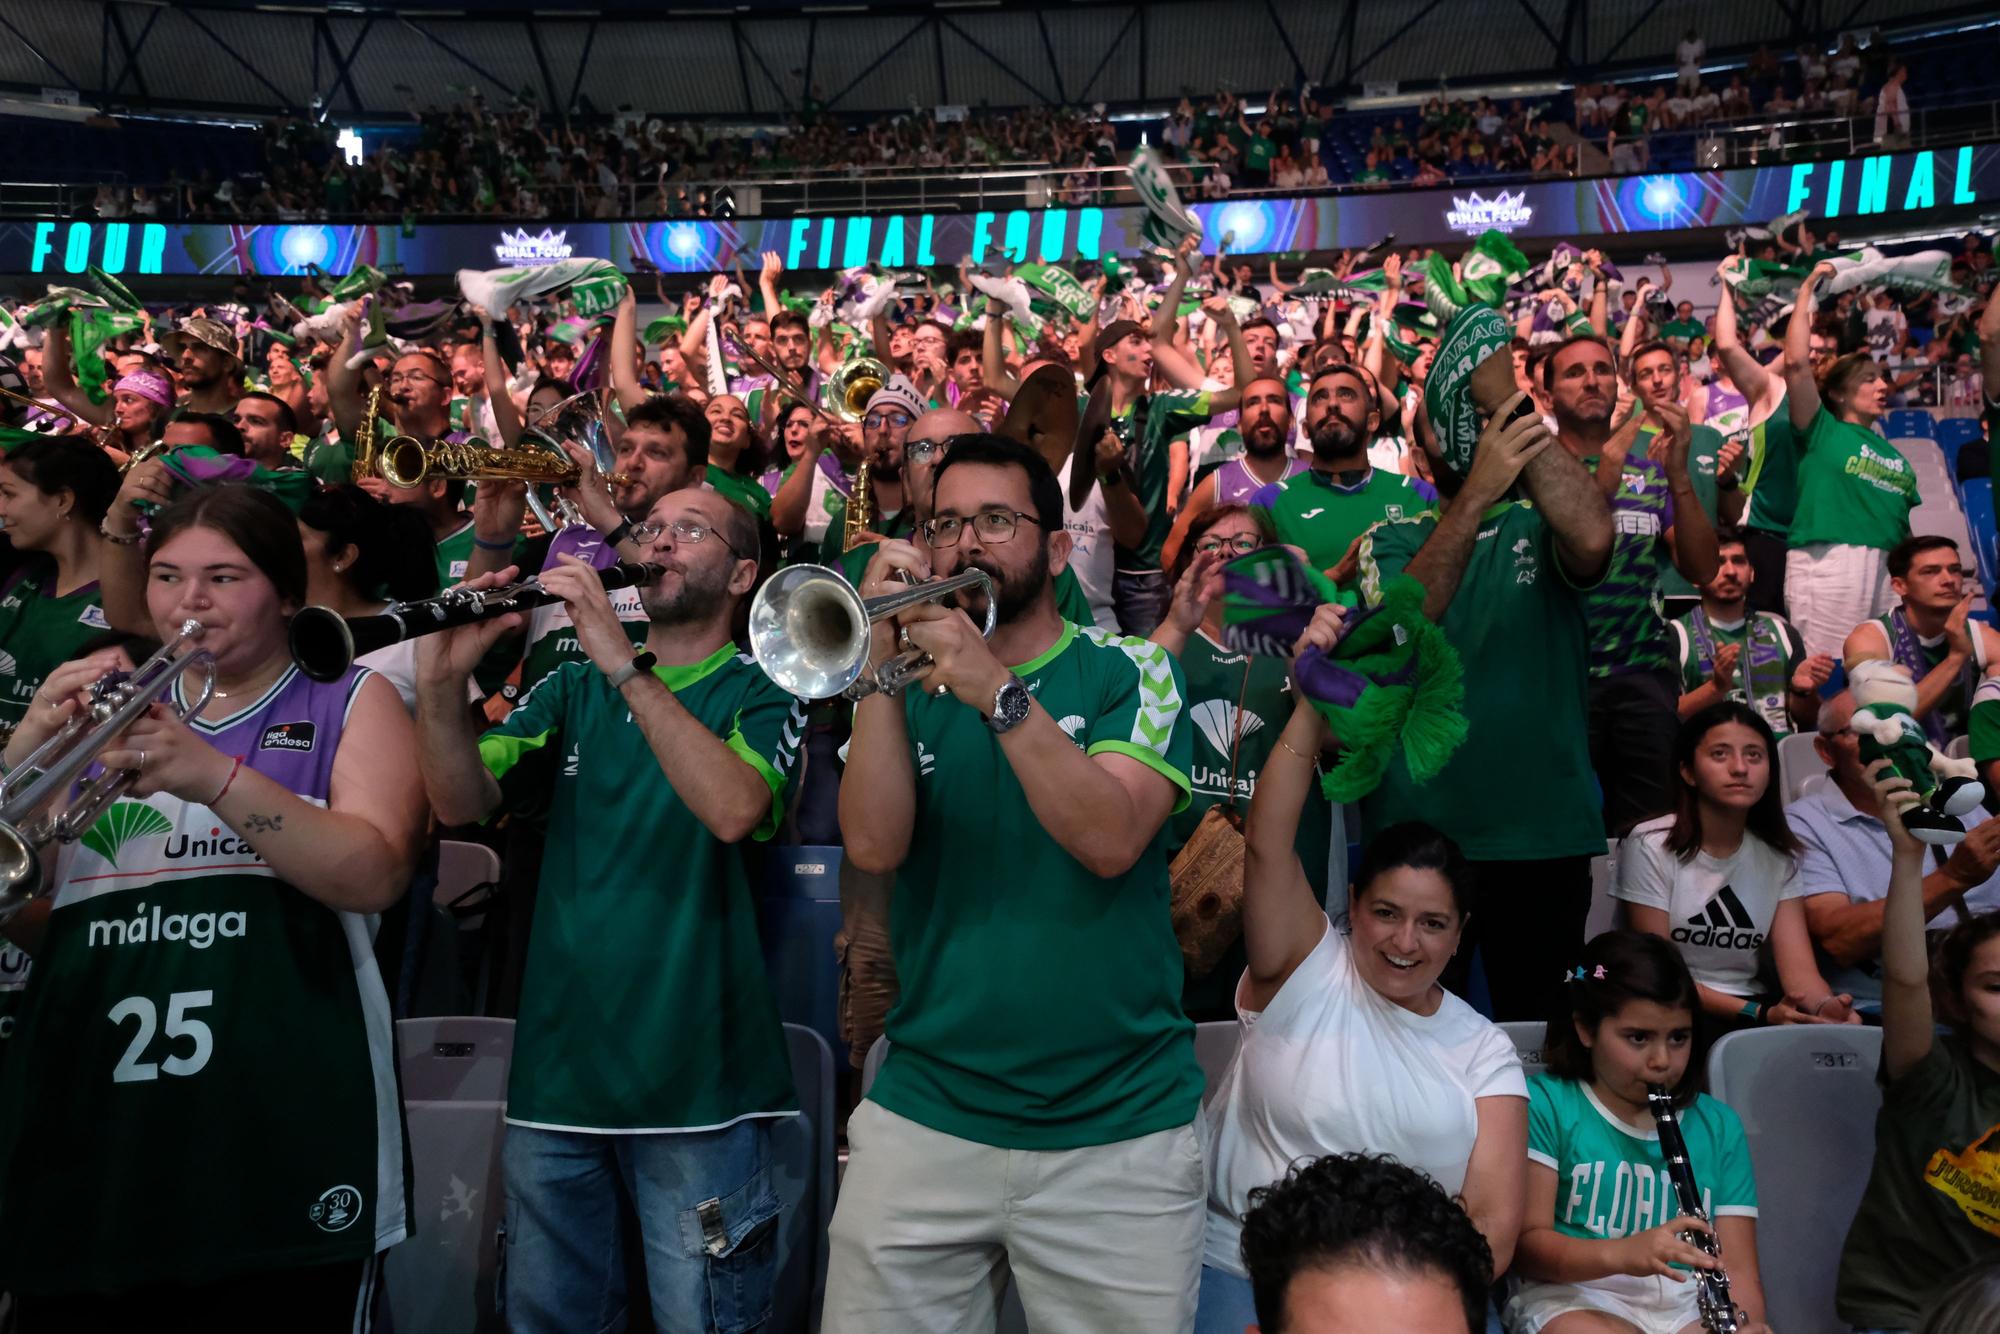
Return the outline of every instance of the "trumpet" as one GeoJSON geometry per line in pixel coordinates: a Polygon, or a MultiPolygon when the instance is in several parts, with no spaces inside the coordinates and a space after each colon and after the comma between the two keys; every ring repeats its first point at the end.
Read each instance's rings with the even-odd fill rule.
{"type": "Polygon", "coordinates": [[[136,770],[106,770],[84,783],[67,809],[57,814],[36,815],[38,809],[76,784],[86,769],[188,671],[200,671],[202,683],[196,697],[174,711],[183,723],[200,712],[214,692],[214,656],[197,645],[204,626],[187,619],[172,640],[131,673],[111,673],[91,685],[87,706],[0,780],[0,924],[14,916],[45,887],[40,853],[52,844],[77,842],[136,780],[136,770]]]}
{"type": "Polygon", "coordinates": [[[857,700],[874,693],[897,694],[932,663],[928,654],[913,649],[887,661],[870,674],[867,670],[872,624],[917,604],[941,600],[969,588],[979,588],[987,597],[983,634],[990,638],[997,624],[997,593],[992,579],[983,571],[973,570],[865,600],[836,569],[805,563],[784,568],[768,579],[753,600],[748,619],[748,634],[753,656],[767,676],[790,694],[811,700],[841,696],[857,700]]]}
{"type": "MultiPolygon", "coordinates": [[[[502,587],[482,589],[455,588],[430,599],[392,603],[380,614],[349,618],[326,606],[309,606],[294,614],[287,636],[293,660],[308,678],[326,683],[345,675],[358,657],[392,644],[561,600],[543,587],[536,576],[502,587]]],[[[606,589],[651,586],[665,573],[663,567],[650,563],[618,563],[597,572],[606,589]]]]}

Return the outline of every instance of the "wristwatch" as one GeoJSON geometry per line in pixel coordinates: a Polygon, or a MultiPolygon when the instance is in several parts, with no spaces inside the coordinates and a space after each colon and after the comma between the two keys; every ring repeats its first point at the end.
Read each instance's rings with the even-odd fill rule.
{"type": "Polygon", "coordinates": [[[608,548],[614,548],[630,536],[633,525],[630,519],[626,518],[610,531],[604,535],[604,546],[608,548]]]}
{"type": "Polygon", "coordinates": [[[989,728],[997,735],[1004,734],[1025,721],[1031,711],[1032,697],[1027,688],[1018,676],[1010,674],[1008,678],[996,691],[992,712],[986,718],[989,728]]]}
{"type": "Polygon", "coordinates": [[[625,684],[642,673],[650,671],[655,665],[657,661],[656,655],[650,650],[643,650],[634,656],[631,661],[608,674],[607,681],[614,690],[620,689],[625,684]]]}

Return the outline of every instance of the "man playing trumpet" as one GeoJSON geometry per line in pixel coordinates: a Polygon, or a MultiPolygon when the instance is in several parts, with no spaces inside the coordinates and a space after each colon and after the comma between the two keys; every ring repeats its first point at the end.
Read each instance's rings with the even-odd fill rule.
{"type": "Polygon", "coordinates": [[[898,696],[873,695],[859,702],[839,810],[847,854],[866,872],[897,872],[890,928],[903,995],[889,1022],[890,1057],[850,1125],[851,1159],[834,1222],[825,1325],[830,1334],[992,1328],[1000,1265],[1016,1277],[1031,1326],[1132,1332],[1183,1329],[1192,1318],[1203,1218],[1203,1164],[1194,1126],[1203,1082],[1178,1000],[1183,968],[1171,924],[1162,826],[1190,790],[1179,666],[1158,646],[1064,621],[1052,588],[1070,553],[1057,478],[1038,454],[1001,436],[957,436],[936,468],[934,503],[916,544],[886,540],[871,559],[859,590],[868,598],[908,590],[899,579],[984,570],[997,588],[998,622],[989,642],[962,609],[927,602],[874,625],[871,667],[912,649],[933,659],[918,685],[898,696]]]}

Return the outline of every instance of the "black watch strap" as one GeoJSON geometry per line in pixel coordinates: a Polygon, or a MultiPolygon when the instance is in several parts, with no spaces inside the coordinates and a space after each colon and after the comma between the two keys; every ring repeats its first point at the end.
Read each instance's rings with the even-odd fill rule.
{"type": "Polygon", "coordinates": [[[606,546],[614,548],[629,537],[634,526],[631,520],[627,518],[622,520],[615,528],[605,535],[604,541],[606,546]]]}

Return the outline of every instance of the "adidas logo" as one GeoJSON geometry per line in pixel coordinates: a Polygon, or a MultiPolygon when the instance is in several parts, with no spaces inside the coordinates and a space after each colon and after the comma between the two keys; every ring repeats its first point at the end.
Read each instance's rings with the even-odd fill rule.
{"type": "Polygon", "coordinates": [[[1755,924],[1731,886],[1724,885],[1703,911],[1690,916],[1685,925],[1675,927],[1670,935],[1675,943],[1721,949],[1754,950],[1761,948],[1766,935],[1755,930],[1755,924]]]}

